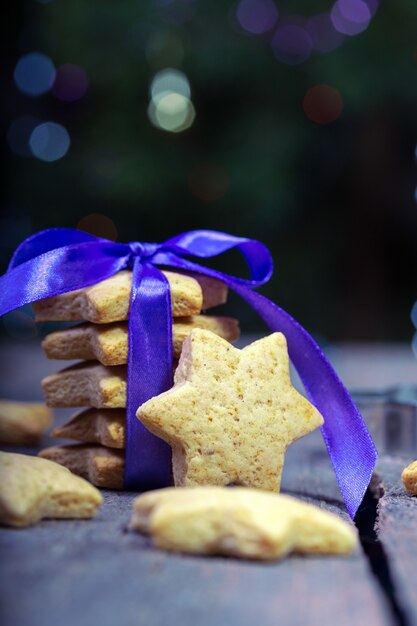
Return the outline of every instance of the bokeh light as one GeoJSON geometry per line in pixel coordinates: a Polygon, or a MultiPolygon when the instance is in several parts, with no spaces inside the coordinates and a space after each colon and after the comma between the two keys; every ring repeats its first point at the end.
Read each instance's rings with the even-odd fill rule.
{"type": "Polygon", "coordinates": [[[329,85],[323,84],[312,86],[306,93],[303,100],[303,109],[307,117],[315,123],[324,125],[332,122],[339,118],[343,110],[343,100],[339,91],[335,88],[329,85]]]}
{"type": "Polygon", "coordinates": [[[53,84],[55,77],[55,68],[51,59],[43,53],[35,52],[31,52],[21,57],[17,63],[14,72],[14,81],[19,90],[27,95],[35,97],[43,94],[49,91],[53,84]]]}
{"type": "Polygon", "coordinates": [[[85,216],[77,223],[76,228],[97,236],[114,241],[117,241],[118,231],[112,219],[102,214],[94,213],[85,216]]]}
{"type": "Polygon", "coordinates": [[[63,101],[70,102],[76,101],[84,96],[88,89],[89,83],[87,75],[85,71],[82,67],[68,63],[62,65],[56,70],[56,74],[52,89],[54,96],[63,101]]]}
{"type": "Polygon", "coordinates": [[[33,318],[28,314],[21,310],[14,311],[7,314],[2,317],[2,325],[8,335],[14,339],[23,340],[29,340],[37,336],[38,330],[33,318]]]}
{"type": "Polygon", "coordinates": [[[351,22],[360,24],[364,24],[369,22],[371,16],[370,11],[368,6],[364,0],[337,0],[337,4],[339,8],[340,12],[343,17],[351,22]]]}
{"type": "Polygon", "coordinates": [[[151,121],[154,125],[164,130],[172,132],[180,132],[190,127],[194,121],[195,115],[195,110],[191,101],[183,95],[176,93],[169,93],[158,99],[157,103],[151,102],[148,109],[148,114],[151,121]]]}
{"type": "Polygon", "coordinates": [[[272,29],[276,23],[278,16],[278,11],[273,0],[241,0],[236,11],[236,18],[241,27],[246,31],[253,34],[262,34],[272,29]]]}
{"type": "Polygon", "coordinates": [[[203,163],[194,168],[190,173],[188,177],[188,187],[192,196],[204,203],[208,204],[215,201],[224,196],[229,187],[229,178],[224,169],[217,165],[212,163],[203,163]]]}
{"type": "Polygon", "coordinates": [[[65,127],[60,124],[53,122],[48,122],[38,125],[32,132],[29,141],[30,147],[34,156],[43,161],[52,162],[60,159],[66,155],[70,146],[70,137],[65,127]]]}
{"type": "Polygon", "coordinates": [[[337,0],[333,6],[331,12],[331,19],[334,26],[337,31],[345,35],[354,36],[366,30],[371,19],[371,13],[367,4],[362,0],[337,0]]]}
{"type": "Polygon", "coordinates": [[[168,68],[157,73],[152,81],[150,91],[152,99],[156,105],[161,98],[172,93],[179,94],[187,98],[190,98],[191,92],[189,81],[184,73],[176,69],[168,68]]]}
{"type": "Polygon", "coordinates": [[[311,38],[314,50],[323,53],[329,52],[340,46],[344,39],[343,35],[335,29],[328,13],[323,13],[311,17],[305,22],[305,27],[311,38]]]}
{"type": "Polygon", "coordinates": [[[35,127],[39,125],[40,121],[36,116],[26,115],[20,117],[13,121],[8,130],[7,139],[9,146],[13,153],[20,156],[29,158],[33,156],[29,143],[30,136],[35,127]]]}
{"type": "Polygon", "coordinates": [[[313,49],[313,45],[311,37],[305,28],[295,24],[288,24],[280,27],[275,33],[271,43],[273,51],[278,60],[289,65],[294,65],[302,63],[309,58],[313,49]]]}
{"type": "Polygon", "coordinates": [[[378,9],[379,5],[379,0],[364,0],[364,1],[368,7],[371,17],[373,17],[376,13],[378,9]]]}
{"type": "Polygon", "coordinates": [[[151,99],[148,109],[148,116],[153,125],[164,130],[171,132],[180,132],[190,127],[194,121],[195,115],[195,109],[190,99],[191,95],[191,90],[189,82],[185,74],[179,70],[168,68],[157,73],[152,81],[150,89],[151,99]]]}

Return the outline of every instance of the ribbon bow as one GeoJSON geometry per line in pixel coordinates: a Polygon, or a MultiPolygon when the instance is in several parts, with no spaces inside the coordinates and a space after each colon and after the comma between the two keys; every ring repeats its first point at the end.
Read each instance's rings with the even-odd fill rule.
{"type": "Polygon", "coordinates": [[[348,511],[353,518],[368,486],[376,462],[377,452],[361,416],[348,392],[318,345],[301,325],[277,305],[253,290],[268,281],[274,266],[268,249],[260,242],[215,231],[199,230],[181,234],[159,244],[133,242],[126,244],[117,243],[73,229],[55,228],[40,232],[25,240],[15,251],[6,274],[0,277],[0,315],[34,301],[92,285],[128,268],[133,270],[129,320],[128,379],[127,396],[125,486],[139,490],[169,485],[171,470],[170,446],[146,430],[136,417],[135,412],[142,402],[172,387],[172,317],[169,284],[159,267],[174,268],[206,275],[220,280],[247,301],[273,331],[283,332],[287,340],[290,357],[302,381],[309,399],[324,417],[322,432],[348,511]],[[245,280],[197,264],[185,257],[207,258],[216,256],[236,247],[243,255],[250,269],[251,279],[245,280]]]}

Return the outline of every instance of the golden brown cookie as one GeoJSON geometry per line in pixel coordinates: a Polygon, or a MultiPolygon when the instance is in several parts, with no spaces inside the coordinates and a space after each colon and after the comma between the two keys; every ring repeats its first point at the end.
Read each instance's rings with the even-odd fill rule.
{"type": "Polygon", "coordinates": [[[126,366],[105,367],[94,361],[90,361],[67,368],[42,380],[42,386],[46,403],[49,407],[67,407],[88,406],[98,408],[122,408],[126,406],[126,366]]]}
{"type": "MultiPolygon", "coordinates": [[[[126,407],[127,366],[106,367],[94,361],[87,361],[64,369],[43,379],[41,383],[46,403],[50,407],[81,407],[85,406],[109,409],[126,407]]],[[[173,365],[173,371],[177,367],[178,361],[174,360],[173,365]]]]}
{"type": "Polygon", "coordinates": [[[175,486],[216,485],[236,484],[279,492],[285,450],[289,444],[321,425],[324,421],[317,409],[295,390],[291,384],[289,372],[289,361],[285,337],[280,333],[275,333],[240,350],[236,349],[228,342],[207,330],[194,329],[185,341],[172,389],[147,401],[138,409],[137,416],[147,428],[172,446],[175,486]]]}
{"type": "Polygon", "coordinates": [[[106,448],[98,445],[80,444],[73,444],[75,445],[54,446],[41,450],[39,456],[45,459],[48,459],[66,467],[73,473],[86,479],[94,485],[98,487],[110,489],[122,489],[123,487],[125,456],[123,451],[114,449],[106,448]]]}
{"type": "Polygon", "coordinates": [[[12,444],[26,444],[28,445],[36,443],[40,440],[43,434],[49,427],[53,420],[53,414],[44,404],[38,403],[22,402],[6,400],[0,400],[0,442],[12,444]]]}
{"type": "Polygon", "coordinates": [[[405,488],[407,492],[411,495],[417,495],[417,461],[414,461],[402,471],[402,480],[405,488]]]}
{"type": "MultiPolygon", "coordinates": [[[[118,273],[111,277],[92,286],[69,292],[32,303],[36,321],[75,321],[84,320],[100,324],[126,320],[129,312],[132,273],[126,270],[118,273]]],[[[167,271],[162,272],[168,280],[171,292],[172,313],[174,317],[180,317],[198,314],[204,309],[223,304],[227,298],[227,287],[222,283],[209,277],[197,275],[190,276],[167,271]]]]}
{"type": "MultiPolygon", "coordinates": [[[[108,366],[126,364],[128,354],[128,327],[125,321],[111,324],[84,324],[51,333],[42,342],[43,349],[47,357],[51,359],[70,359],[97,360],[104,365],[108,366]]],[[[204,328],[208,329],[229,341],[235,341],[239,336],[239,328],[238,321],[233,318],[203,315],[199,315],[186,318],[175,318],[173,325],[173,352],[174,358],[179,358],[184,341],[193,328],[204,328]]]]}
{"type": "Polygon", "coordinates": [[[102,502],[102,498],[99,492],[86,481],[74,475],[64,467],[50,461],[36,457],[11,453],[0,452],[0,524],[9,526],[22,527],[35,523],[44,518],[89,518],[94,516],[102,502]]]}
{"type": "Polygon", "coordinates": [[[244,488],[200,487],[183,489],[170,488],[146,493],[136,498],[133,503],[133,511],[130,528],[141,532],[150,533],[156,546],[167,550],[200,554],[212,554],[234,556],[252,559],[271,560],[281,558],[289,553],[343,555],[351,553],[358,545],[357,536],[354,527],[333,514],[291,497],[244,488]]]}
{"type": "Polygon", "coordinates": [[[68,422],[63,425],[59,426],[52,431],[51,436],[55,438],[59,438],[72,439],[86,443],[97,443],[107,447],[121,449],[125,449],[125,433],[126,409],[96,409],[92,408],[76,413],[68,422]]]}

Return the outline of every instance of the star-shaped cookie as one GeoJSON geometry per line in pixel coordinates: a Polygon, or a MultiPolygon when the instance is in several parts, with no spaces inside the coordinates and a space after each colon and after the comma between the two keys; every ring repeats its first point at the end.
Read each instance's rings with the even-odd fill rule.
{"type": "Polygon", "coordinates": [[[276,333],[255,342],[241,350],[234,348],[230,343],[207,330],[194,329],[184,343],[179,365],[176,371],[174,387],[166,392],[147,401],[138,409],[137,416],[147,428],[172,446],[174,482],[176,486],[217,485],[239,485],[279,492],[285,451],[289,444],[322,424],[323,420],[317,409],[295,390],[291,383],[289,371],[289,361],[286,340],[283,334],[276,333]]]}

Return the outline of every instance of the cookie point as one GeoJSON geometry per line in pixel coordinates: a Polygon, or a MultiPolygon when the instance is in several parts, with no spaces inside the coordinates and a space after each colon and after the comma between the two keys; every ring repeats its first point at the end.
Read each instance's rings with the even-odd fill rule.
{"type": "Polygon", "coordinates": [[[264,339],[276,342],[278,345],[287,347],[287,341],[285,335],[281,332],[278,331],[273,333],[264,339]]]}

